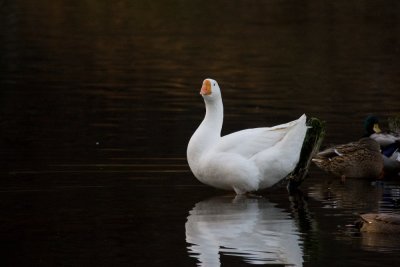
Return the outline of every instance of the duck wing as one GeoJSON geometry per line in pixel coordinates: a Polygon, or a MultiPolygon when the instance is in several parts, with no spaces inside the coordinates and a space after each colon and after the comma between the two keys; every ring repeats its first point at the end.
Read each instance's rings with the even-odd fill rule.
{"type": "Polygon", "coordinates": [[[338,156],[342,156],[341,155],[335,148],[329,148],[320,152],[316,155],[316,158],[326,158],[330,159],[338,156]]]}
{"type": "Polygon", "coordinates": [[[356,152],[365,147],[358,142],[350,142],[352,143],[342,144],[344,145],[339,145],[334,148],[337,153],[341,156],[347,154],[351,154],[356,152]]]}
{"type": "Polygon", "coordinates": [[[327,149],[320,152],[315,156],[318,158],[327,158],[331,159],[335,157],[342,156],[347,154],[351,154],[355,152],[360,149],[360,148],[356,142],[351,142],[353,143],[342,144],[344,145],[338,145],[327,149]]]}

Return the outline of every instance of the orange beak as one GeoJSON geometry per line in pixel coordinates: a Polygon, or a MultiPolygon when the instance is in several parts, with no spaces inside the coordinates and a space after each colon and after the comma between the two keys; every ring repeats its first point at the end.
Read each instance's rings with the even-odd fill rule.
{"type": "Polygon", "coordinates": [[[209,80],[205,80],[203,83],[202,88],[201,86],[200,94],[203,95],[211,95],[212,91],[211,93],[211,82],[209,80]]]}

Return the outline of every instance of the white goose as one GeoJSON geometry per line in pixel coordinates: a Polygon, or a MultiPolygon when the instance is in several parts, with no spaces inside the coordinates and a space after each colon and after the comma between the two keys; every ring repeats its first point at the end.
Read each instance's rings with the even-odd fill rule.
{"type": "Polygon", "coordinates": [[[187,157],[190,168],[196,178],[203,183],[220,189],[233,190],[238,194],[242,194],[267,188],[272,186],[287,176],[297,165],[307,129],[305,115],[294,121],[284,124],[271,127],[256,128],[243,130],[221,137],[221,132],[223,121],[223,107],[221,93],[218,83],[211,79],[205,79],[200,92],[204,99],[206,107],[206,114],[204,119],[189,141],[187,152],[187,157]]]}

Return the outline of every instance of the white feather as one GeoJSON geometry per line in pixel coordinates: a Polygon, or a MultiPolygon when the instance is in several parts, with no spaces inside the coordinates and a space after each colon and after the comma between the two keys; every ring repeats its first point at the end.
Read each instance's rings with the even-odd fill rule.
{"type": "Polygon", "coordinates": [[[240,131],[221,137],[221,131],[223,120],[223,107],[220,89],[216,81],[208,79],[212,85],[212,95],[203,95],[206,106],[206,115],[203,121],[193,135],[188,144],[187,156],[189,165],[196,178],[204,183],[221,189],[232,190],[239,194],[270,187],[284,178],[294,169],[298,162],[302,146],[307,129],[305,115],[294,121],[284,124],[271,127],[248,129],[240,131]]]}

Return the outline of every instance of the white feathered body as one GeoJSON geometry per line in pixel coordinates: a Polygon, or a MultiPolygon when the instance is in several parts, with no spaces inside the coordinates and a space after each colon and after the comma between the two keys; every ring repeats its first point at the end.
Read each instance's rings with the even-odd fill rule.
{"type": "Polygon", "coordinates": [[[396,142],[400,142],[400,137],[399,133],[374,133],[369,136],[369,137],[373,139],[379,143],[382,147],[385,147],[392,144],[396,142]]]}
{"type": "Polygon", "coordinates": [[[254,191],[270,187],[286,177],[296,166],[299,160],[300,153],[307,130],[306,121],[306,116],[302,115],[299,119],[288,123],[272,127],[254,128],[240,131],[221,137],[221,131],[223,120],[223,113],[222,98],[205,98],[206,110],[206,117],[190,139],[187,151],[188,164],[196,178],[203,183],[220,189],[233,190],[238,194],[254,191]]]}

